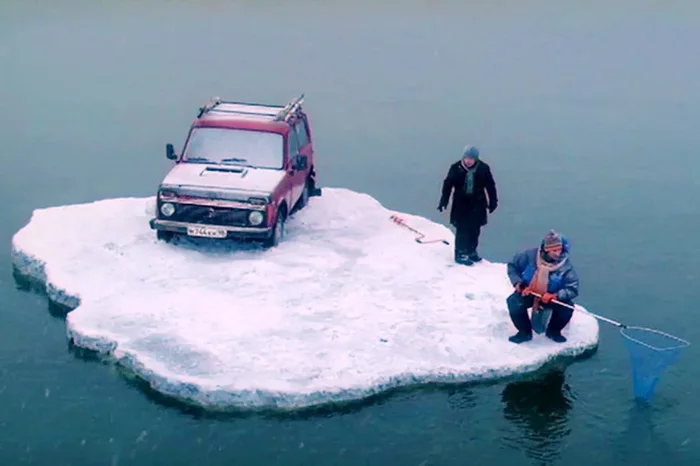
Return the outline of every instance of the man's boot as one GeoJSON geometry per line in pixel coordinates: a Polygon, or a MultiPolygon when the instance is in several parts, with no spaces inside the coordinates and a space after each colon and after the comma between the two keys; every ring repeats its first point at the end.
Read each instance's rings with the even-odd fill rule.
{"type": "Polygon", "coordinates": [[[558,331],[553,331],[549,330],[547,331],[546,331],[545,335],[552,340],[558,343],[563,343],[567,341],[566,337],[565,337],[558,331]]]}
{"type": "Polygon", "coordinates": [[[474,262],[480,262],[482,259],[478,254],[476,251],[472,251],[468,256],[469,259],[474,262]]]}
{"type": "Polygon", "coordinates": [[[456,262],[457,263],[462,265],[469,266],[473,265],[474,262],[470,259],[468,255],[459,255],[461,256],[457,256],[455,260],[456,262]]]}
{"type": "Polygon", "coordinates": [[[474,262],[469,259],[468,254],[461,250],[455,250],[454,255],[454,259],[457,264],[465,265],[469,266],[473,264],[473,263],[474,262]]]}
{"type": "Polygon", "coordinates": [[[512,336],[508,338],[508,340],[514,343],[519,344],[528,341],[532,340],[532,332],[519,331],[519,332],[512,336]]]}

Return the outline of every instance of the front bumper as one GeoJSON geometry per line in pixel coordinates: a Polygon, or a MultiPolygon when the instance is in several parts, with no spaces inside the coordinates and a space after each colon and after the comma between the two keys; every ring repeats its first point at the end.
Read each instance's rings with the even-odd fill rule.
{"type": "Polygon", "coordinates": [[[251,227],[231,226],[211,225],[195,223],[172,221],[154,218],[149,221],[151,229],[155,230],[168,231],[188,235],[188,227],[197,228],[210,228],[218,230],[224,230],[226,234],[225,238],[246,239],[266,239],[270,237],[272,233],[272,228],[264,227],[251,227]]]}

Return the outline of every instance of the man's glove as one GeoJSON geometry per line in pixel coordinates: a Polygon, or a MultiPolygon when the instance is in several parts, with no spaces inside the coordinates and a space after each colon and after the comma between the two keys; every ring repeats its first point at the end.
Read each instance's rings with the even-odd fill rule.
{"type": "Polygon", "coordinates": [[[497,204],[494,203],[494,204],[489,205],[488,209],[489,213],[493,213],[497,208],[497,204]]]}
{"type": "Polygon", "coordinates": [[[548,293],[544,293],[542,296],[541,301],[545,304],[546,304],[557,298],[556,294],[548,293]]]}
{"type": "Polygon", "coordinates": [[[442,204],[440,204],[437,209],[440,213],[441,212],[444,210],[445,210],[446,206],[442,204]]]}

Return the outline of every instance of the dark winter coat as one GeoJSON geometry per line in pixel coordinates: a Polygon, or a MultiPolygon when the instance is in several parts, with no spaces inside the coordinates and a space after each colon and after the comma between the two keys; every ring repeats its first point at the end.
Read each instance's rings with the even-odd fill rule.
{"type": "Polygon", "coordinates": [[[467,195],[465,191],[466,171],[460,160],[451,165],[443,183],[441,200],[439,206],[444,208],[448,205],[450,194],[453,194],[450,216],[450,222],[454,227],[458,224],[487,225],[487,208],[492,212],[498,207],[498,199],[496,185],[489,165],[479,159],[474,178],[473,190],[472,195],[467,195]],[[485,194],[488,193],[488,200],[485,194]]]}
{"type": "MultiPolygon", "coordinates": [[[[558,300],[571,303],[579,295],[579,279],[570,259],[568,242],[564,237],[562,255],[559,260],[567,258],[566,263],[560,268],[550,273],[547,292],[556,294],[558,300]]],[[[529,285],[534,275],[537,266],[536,255],[542,253],[542,246],[525,250],[514,255],[512,259],[507,265],[507,273],[510,281],[514,286],[519,283],[525,286],[529,285]]]]}

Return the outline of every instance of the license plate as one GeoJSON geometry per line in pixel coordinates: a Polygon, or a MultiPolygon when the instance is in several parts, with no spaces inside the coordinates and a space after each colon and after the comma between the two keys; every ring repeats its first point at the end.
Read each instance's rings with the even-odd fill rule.
{"type": "Polygon", "coordinates": [[[226,231],[225,229],[200,226],[188,226],[187,230],[187,234],[190,236],[202,237],[211,238],[226,238],[226,231]]]}

